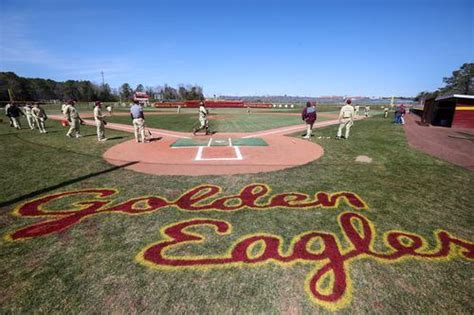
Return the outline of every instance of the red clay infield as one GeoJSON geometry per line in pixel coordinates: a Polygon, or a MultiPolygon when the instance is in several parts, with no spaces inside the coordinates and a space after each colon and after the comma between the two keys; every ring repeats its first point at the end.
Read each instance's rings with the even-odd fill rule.
{"type": "MultiPolygon", "coordinates": [[[[319,158],[324,154],[323,148],[317,144],[307,140],[290,137],[284,135],[305,130],[306,125],[302,124],[274,129],[250,133],[218,133],[211,136],[194,136],[190,133],[184,133],[152,128],[148,128],[155,140],[145,144],[137,143],[133,140],[127,141],[114,146],[105,152],[103,156],[109,163],[119,166],[133,162],[137,162],[125,168],[144,173],[160,175],[183,175],[187,176],[244,174],[275,171],[303,165],[319,158]],[[213,139],[262,138],[269,146],[233,146],[217,147],[204,145],[200,147],[184,147],[172,148],[171,145],[178,139],[203,139],[208,141],[212,137],[213,139]]],[[[133,126],[108,122],[107,128],[129,132],[133,132],[133,126]]],[[[336,124],[338,120],[330,120],[315,124],[315,128],[336,124]]],[[[51,115],[50,118],[59,120],[64,119],[60,116],[51,115]]],[[[87,125],[95,125],[92,120],[84,120],[87,125]]]]}
{"type": "Polygon", "coordinates": [[[420,117],[412,114],[406,116],[405,133],[410,146],[436,157],[474,171],[474,133],[473,129],[439,127],[431,126],[424,126],[420,124],[420,117]]]}
{"type": "MultiPolygon", "coordinates": [[[[116,145],[105,152],[104,157],[110,164],[119,165],[134,161],[140,162],[126,168],[140,172],[163,175],[185,175],[189,176],[206,175],[225,175],[266,172],[280,170],[308,163],[322,156],[324,152],[322,147],[309,141],[287,137],[280,134],[271,134],[261,137],[267,142],[268,146],[237,147],[215,147],[211,146],[174,148],[170,147],[177,139],[172,136],[164,136],[161,140],[143,144],[137,143],[133,140],[116,145]]],[[[249,134],[216,134],[211,137],[215,139],[240,138],[249,134]]],[[[196,139],[208,139],[212,136],[197,136],[196,139]]],[[[189,133],[184,136],[193,137],[189,133]]]]}

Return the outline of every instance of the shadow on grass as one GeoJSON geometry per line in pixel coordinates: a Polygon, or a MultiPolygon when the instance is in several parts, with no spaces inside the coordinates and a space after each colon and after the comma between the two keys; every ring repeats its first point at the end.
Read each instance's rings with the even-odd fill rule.
{"type": "MultiPolygon", "coordinates": [[[[47,133],[58,133],[61,131],[59,130],[47,130],[47,133]]],[[[36,129],[34,131],[40,132],[36,129]]]]}
{"type": "Polygon", "coordinates": [[[114,137],[108,138],[108,140],[116,140],[123,139],[126,137],[122,136],[118,136],[114,137]]]}
{"type": "Polygon", "coordinates": [[[139,163],[138,161],[132,161],[119,166],[114,166],[104,170],[75,178],[70,180],[65,181],[58,184],[41,189],[6,201],[0,203],[0,208],[8,206],[27,199],[30,199],[42,194],[53,191],[60,188],[91,178],[120,169],[139,163]]]}

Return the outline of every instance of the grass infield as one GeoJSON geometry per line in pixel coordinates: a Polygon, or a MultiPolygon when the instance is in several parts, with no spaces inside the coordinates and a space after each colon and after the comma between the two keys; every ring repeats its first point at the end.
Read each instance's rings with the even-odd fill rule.
{"type": "Polygon", "coordinates": [[[179,139],[172,143],[170,147],[189,147],[208,146],[212,146],[210,147],[217,146],[268,146],[265,140],[261,138],[210,138],[213,140],[201,139],[179,139]]]}
{"type": "MultiPolygon", "coordinates": [[[[374,250],[388,251],[382,233],[392,230],[402,230],[422,236],[431,248],[435,247],[434,231],[442,229],[461,239],[474,241],[472,198],[474,194],[474,173],[409,148],[402,128],[376,116],[369,120],[354,123],[349,141],[334,141],[336,126],[316,130],[314,140],[324,148],[325,155],[312,163],[283,171],[248,175],[189,177],[152,176],[117,168],[105,162],[101,156],[108,147],[133,138],[131,134],[107,130],[108,143],[97,143],[94,127],[82,127],[83,139],[69,139],[57,122],[47,121],[47,136],[28,130],[15,131],[4,122],[0,124],[1,169],[0,186],[0,232],[2,236],[44,219],[12,216],[14,208],[32,199],[60,192],[96,188],[117,189],[117,193],[108,199],[115,205],[140,196],[161,196],[173,201],[189,189],[205,183],[220,186],[224,195],[238,194],[243,187],[252,183],[263,183],[272,188],[272,194],[298,192],[312,195],[319,191],[331,193],[346,191],[355,193],[368,204],[368,210],[353,210],[345,201],[331,209],[292,209],[281,207],[263,210],[247,208],[235,212],[181,210],[171,206],[146,214],[105,213],[89,217],[61,232],[19,241],[0,240],[0,313],[89,313],[94,312],[205,313],[327,313],[332,309],[311,299],[304,285],[308,275],[321,267],[323,262],[282,264],[270,261],[262,264],[214,268],[159,269],[139,262],[136,257],[152,244],[167,239],[159,230],[176,223],[197,218],[225,221],[232,225],[232,231],[222,236],[209,226],[198,226],[189,230],[206,238],[200,243],[189,243],[170,250],[169,255],[196,257],[225,255],[243,236],[258,234],[276,235],[281,238],[283,252],[289,250],[292,237],[310,231],[333,233],[343,248],[349,246],[336,220],[344,212],[354,212],[365,216],[375,227],[374,250]],[[354,162],[358,155],[367,155],[374,160],[370,164],[354,162]]],[[[355,259],[346,268],[351,287],[347,300],[338,310],[342,313],[473,313],[473,261],[456,256],[452,259],[437,260],[408,258],[388,263],[369,258],[355,259]]],[[[177,117],[155,116],[159,129],[188,130],[196,120],[195,114],[177,117]]],[[[264,115],[256,115],[252,124],[241,119],[227,120],[229,131],[247,131],[260,121],[265,130],[270,120],[264,115]]],[[[71,204],[83,199],[73,196],[53,201],[47,208],[48,212],[71,208],[71,204]]],[[[323,250],[318,241],[309,245],[314,254],[323,250]]],[[[254,256],[263,250],[261,243],[250,250],[254,256]]],[[[322,290],[332,280],[329,276],[321,285],[322,290]]],[[[118,122],[129,117],[114,117],[118,122]]]]}

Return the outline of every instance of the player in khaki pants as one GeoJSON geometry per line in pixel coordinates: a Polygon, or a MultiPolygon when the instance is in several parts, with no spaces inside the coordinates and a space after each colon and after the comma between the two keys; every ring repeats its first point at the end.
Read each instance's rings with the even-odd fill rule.
{"type": "Polygon", "coordinates": [[[212,133],[210,132],[209,128],[209,125],[207,117],[209,113],[209,112],[205,106],[205,102],[203,101],[200,102],[199,111],[199,119],[200,127],[198,128],[193,128],[193,135],[196,135],[197,132],[202,130],[205,129],[206,133],[204,134],[208,135],[212,133]]]}
{"type": "Polygon", "coordinates": [[[46,129],[45,128],[45,121],[47,118],[47,116],[43,108],[40,107],[39,104],[35,103],[31,111],[31,113],[37,125],[40,132],[41,133],[47,133],[46,129]]]}
{"type": "Polygon", "coordinates": [[[339,122],[340,122],[336,138],[338,140],[342,138],[349,139],[350,129],[353,124],[354,116],[354,109],[351,104],[351,100],[349,99],[348,98],[345,105],[341,108],[339,116],[339,122]],[[342,129],[345,128],[345,135],[343,138],[342,133],[342,129]]]}
{"type": "Polygon", "coordinates": [[[23,108],[24,113],[26,117],[28,124],[31,130],[33,130],[35,127],[35,119],[32,114],[32,107],[30,104],[26,104],[23,108]]]}
{"type": "Polygon", "coordinates": [[[80,123],[81,119],[77,110],[75,106],[75,101],[72,100],[68,102],[68,105],[65,109],[65,114],[71,126],[67,134],[67,136],[71,138],[75,137],[77,138],[81,137],[80,132],[80,123]]]}
{"type": "Polygon", "coordinates": [[[130,111],[134,128],[134,133],[136,142],[139,143],[143,143],[147,142],[145,138],[145,121],[142,107],[139,105],[139,101],[134,101],[134,105],[131,106],[130,111]]]}
{"type": "Polygon", "coordinates": [[[102,114],[101,103],[100,101],[96,101],[93,113],[94,115],[94,119],[96,124],[98,141],[104,141],[108,140],[105,137],[105,126],[106,122],[105,119],[105,115],[102,114]]]}

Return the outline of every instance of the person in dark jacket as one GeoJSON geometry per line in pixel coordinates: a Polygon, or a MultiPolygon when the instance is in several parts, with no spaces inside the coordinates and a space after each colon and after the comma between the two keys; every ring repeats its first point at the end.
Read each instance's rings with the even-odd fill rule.
{"type": "Polygon", "coordinates": [[[397,106],[394,114],[394,123],[397,124],[401,124],[401,116],[402,114],[400,106],[397,106]]]}
{"type": "Polygon", "coordinates": [[[307,130],[306,135],[303,136],[306,140],[311,138],[313,126],[317,118],[316,109],[314,104],[308,101],[302,113],[302,120],[306,121],[307,126],[307,130]]]}
{"type": "Polygon", "coordinates": [[[20,115],[23,115],[24,117],[24,114],[18,106],[17,104],[12,104],[10,108],[8,110],[7,117],[8,115],[11,119],[15,128],[19,130],[21,129],[20,119],[20,115]]]}

